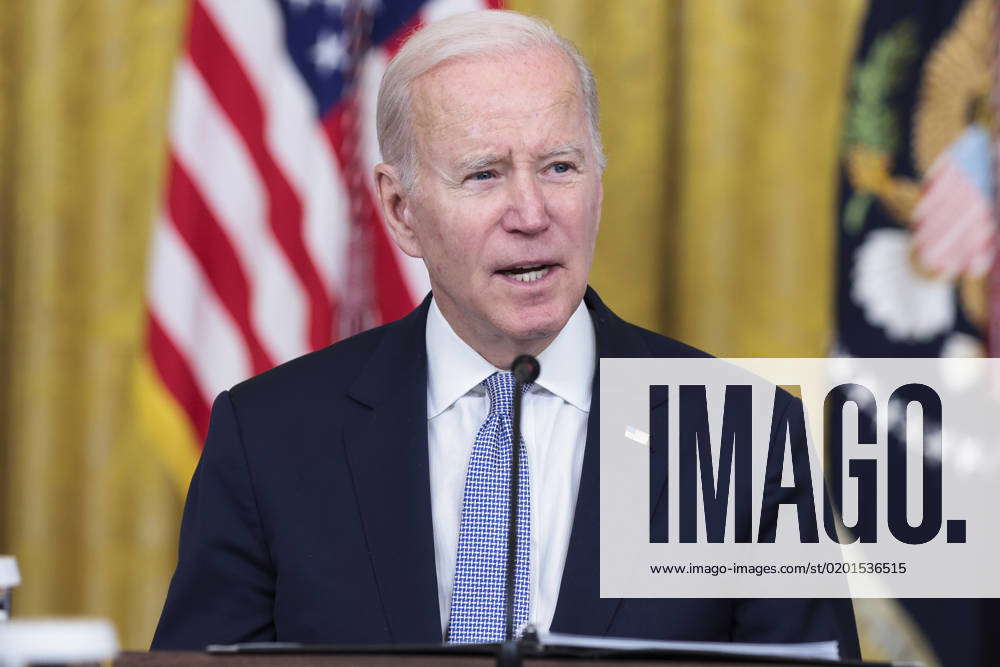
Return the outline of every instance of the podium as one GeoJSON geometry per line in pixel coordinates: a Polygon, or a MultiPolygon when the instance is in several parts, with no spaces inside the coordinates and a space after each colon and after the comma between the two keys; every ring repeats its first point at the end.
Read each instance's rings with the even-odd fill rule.
{"type": "MultiPolygon", "coordinates": [[[[288,645],[271,650],[266,649],[232,653],[184,651],[128,652],[121,654],[113,663],[118,667],[178,667],[184,665],[216,667],[294,667],[307,665],[332,666],[355,665],[377,667],[402,666],[411,667],[478,667],[534,665],[541,667],[553,667],[585,664],[597,667],[625,663],[638,666],[667,665],[674,667],[800,667],[822,665],[852,665],[872,667],[893,667],[890,663],[760,656],[740,656],[708,651],[656,650],[618,651],[614,650],[570,649],[563,647],[521,647],[520,655],[502,651],[497,645],[455,646],[420,645],[391,647],[305,646],[288,645]]],[[[516,644],[503,645],[509,649],[516,644]]]]}
{"type": "MultiPolygon", "coordinates": [[[[193,667],[304,667],[312,664],[321,667],[345,667],[349,666],[374,667],[491,667],[497,664],[497,659],[491,656],[404,654],[323,654],[216,655],[200,652],[157,651],[153,652],[124,652],[113,664],[117,667],[180,667],[189,665],[193,667]]],[[[669,658],[643,658],[635,657],[602,659],[559,657],[524,657],[522,664],[526,666],[551,667],[568,667],[585,664],[591,667],[618,666],[626,664],[632,667],[647,667],[667,665],[674,667],[745,667],[749,665],[756,667],[815,667],[816,662],[791,660],[771,661],[736,659],[732,657],[720,658],[673,657],[669,658]]],[[[889,667],[889,663],[855,662],[836,663],[839,664],[889,667]]]]}

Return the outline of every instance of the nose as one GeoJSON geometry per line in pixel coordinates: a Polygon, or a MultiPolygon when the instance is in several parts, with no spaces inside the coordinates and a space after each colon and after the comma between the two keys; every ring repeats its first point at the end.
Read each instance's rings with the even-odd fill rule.
{"type": "Polygon", "coordinates": [[[549,226],[549,218],[546,208],[545,194],[532,173],[520,173],[508,181],[510,204],[503,220],[503,226],[506,231],[533,235],[543,231],[549,226]]]}

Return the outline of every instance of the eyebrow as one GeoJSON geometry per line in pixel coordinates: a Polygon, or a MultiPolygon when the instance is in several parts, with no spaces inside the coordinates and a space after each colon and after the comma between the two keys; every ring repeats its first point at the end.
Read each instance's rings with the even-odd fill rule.
{"type": "Polygon", "coordinates": [[[489,155],[474,156],[461,160],[457,165],[457,169],[462,172],[476,172],[508,159],[508,156],[502,156],[498,154],[487,154],[489,155]]]}
{"type": "MultiPolygon", "coordinates": [[[[480,171],[499,163],[509,160],[509,155],[489,154],[469,157],[458,162],[457,169],[464,173],[480,171]]],[[[538,156],[538,160],[546,160],[555,157],[569,155],[580,161],[584,161],[584,152],[575,145],[567,144],[552,149],[538,156]]]]}
{"type": "Polygon", "coordinates": [[[561,146],[557,147],[541,155],[539,159],[543,160],[559,156],[570,155],[582,162],[584,158],[584,153],[578,146],[571,144],[561,146]]]}

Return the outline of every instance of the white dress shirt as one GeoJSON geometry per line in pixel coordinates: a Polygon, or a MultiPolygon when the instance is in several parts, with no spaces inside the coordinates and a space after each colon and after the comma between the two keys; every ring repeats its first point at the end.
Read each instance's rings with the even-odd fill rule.
{"type": "MultiPolygon", "coordinates": [[[[595,364],[595,338],[591,318],[582,301],[561,332],[538,357],[542,371],[533,389],[523,397],[522,409],[522,435],[526,448],[530,481],[531,513],[530,621],[541,631],[547,631],[553,620],[571,533],[584,454],[595,364]]],[[[498,370],[458,337],[432,299],[427,321],[428,386],[427,403],[430,482],[437,580],[442,629],[445,633],[449,619],[466,473],[476,435],[489,413],[489,399],[480,382],[498,370]]]]}

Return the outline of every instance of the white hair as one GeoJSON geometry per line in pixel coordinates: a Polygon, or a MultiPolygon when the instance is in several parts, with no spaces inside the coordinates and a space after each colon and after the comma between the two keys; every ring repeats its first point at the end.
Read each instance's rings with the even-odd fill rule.
{"type": "Polygon", "coordinates": [[[479,10],[452,16],[429,24],[412,35],[388,65],[381,82],[377,105],[377,129],[379,146],[385,162],[399,167],[404,188],[411,189],[415,179],[414,143],[410,117],[411,85],[415,79],[448,60],[495,54],[518,54],[527,49],[546,46],[557,48],[567,56],[575,68],[587,115],[592,144],[599,168],[603,170],[606,164],[599,129],[599,102],[593,74],[587,63],[573,44],[562,37],[545,21],[508,10],[479,10]]]}

